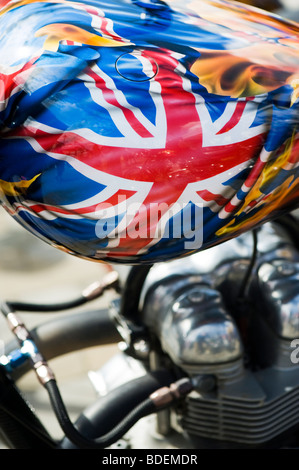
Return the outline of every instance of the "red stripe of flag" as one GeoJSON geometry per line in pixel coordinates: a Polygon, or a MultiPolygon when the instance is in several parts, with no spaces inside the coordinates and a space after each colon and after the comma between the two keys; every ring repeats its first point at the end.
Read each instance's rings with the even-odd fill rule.
{"type": "Polygon", "coordinates": [[[134,131],[144,138],[153,137],[153,136],[143,125],[136,117],[133,111],[121,105],[116,99],[115,94],[113,90],[107,88],[106,84],[103,78],[98,75],[91,69],[87,71],[87,75],[88,75],[95,80],[95,86],[101,90],[105,99],[107,103],[119,108],[120,112],[121,110],[125,116],[125,117],[130,124],[134,131]]]}

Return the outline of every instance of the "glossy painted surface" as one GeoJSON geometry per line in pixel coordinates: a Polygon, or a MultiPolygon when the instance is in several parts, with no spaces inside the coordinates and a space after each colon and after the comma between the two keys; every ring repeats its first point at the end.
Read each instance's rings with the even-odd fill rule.
{"type": "Polygon", "coordinates": [[[299,206],[299,142],[298,135],[299,81],[299,30],[297,24],[281,20],[265,12],[232,2],[212,0],[168,1],[107,0],[71,1],[1,0],[0,5],[0,121],[1,125],[0,170],[1,199],[4,206],[23,226],[44,240],[71,253],[91,259],[127,263],[148,263],[175,258],[206,248],[240,234],[288,209],[299,206]]]}

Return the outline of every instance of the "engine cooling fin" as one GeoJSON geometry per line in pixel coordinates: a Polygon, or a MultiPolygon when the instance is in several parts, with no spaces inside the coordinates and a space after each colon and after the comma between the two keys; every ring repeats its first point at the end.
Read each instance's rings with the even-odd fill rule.
{"type": "Polygon", "coordinates": [[[189,396],[186,401],[186,407],[181,425],[186,433],[197,438],[218,440],[222,442],[226,442],[249,446],[259,446],[271,441],[277,436],[281,435],[298,424],[299,418],[299,410],[298,406],[299,394],[299,385],[288,392],[275,397],[266,396],[265,400],[240,399],[225,397],[206,398],[196,393],[189,396]]]}

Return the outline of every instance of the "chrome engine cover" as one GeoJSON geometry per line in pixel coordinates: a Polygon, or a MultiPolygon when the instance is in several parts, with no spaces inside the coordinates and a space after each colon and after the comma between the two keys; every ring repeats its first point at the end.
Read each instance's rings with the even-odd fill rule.
{"type": "Polygon", "coordinates": [[[198,386],[187,398],[183,411],[176,413],[175,428],[185,432],[196,447],[216,446],[271,446],[277,437],[289,432],[299,424],[298,400],[299,396],[299,366],[293,353],[295,341],[299,336],[299,255],[288,235],[279,225],[269,224],[261,227],[258,238],[258,256],[249,286],[247,303],[239,302],[238,296],[239,288],[249,263],[252,246],[250,234],[227,242],[226,247],[215,247],[205,253],[194,255],[187,264],[185,260],[153,267],[148,276],[141,298],[142,318],[149,330],[159,337],[162,350],[184,373],[192,377],[198,386]]]}

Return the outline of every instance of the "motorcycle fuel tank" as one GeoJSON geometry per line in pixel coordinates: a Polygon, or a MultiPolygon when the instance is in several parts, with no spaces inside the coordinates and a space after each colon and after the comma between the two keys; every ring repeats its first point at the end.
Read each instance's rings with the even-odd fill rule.
{"type": "Polygon", "coordinates": [[[143,0],[84,0],[80,1],[58,0],[0,0],[0,124],[0,195],[3,206],[20,224],[45,241],[68,252],[88,259],[130,264],[168,260],[193,253],[230,239],[299,205],[299,144],[298,121],[299,99],[299,25],[248,5],[222,0],[143,0]]]}

